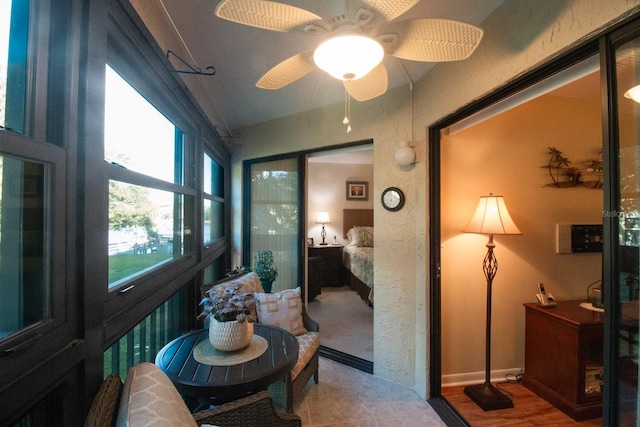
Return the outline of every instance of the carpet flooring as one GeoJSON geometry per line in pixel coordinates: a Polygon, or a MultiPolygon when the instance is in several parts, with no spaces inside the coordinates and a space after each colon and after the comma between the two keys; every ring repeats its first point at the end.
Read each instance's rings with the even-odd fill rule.
{"type": "Polygon", "coordinates": [[[347,286],[340,287],[323,287],[321,294],[308,304],[307,310],[311,318],[319,322],[320,327],[321,345],[368,361],[373,362],[373,308],[360,298],[357,293],[347,286]]]}
{"type": "Polygon", "coordinates": [[[302,427],[445,427],[446,425],[435,412],[428,402],[420,397],[414,390],[371,375],[354,368],[320,357],[319,362],[319,384],[310,379],[303,392],[304,397],[294,408],[294,412],[302,418],[302,427]]]}

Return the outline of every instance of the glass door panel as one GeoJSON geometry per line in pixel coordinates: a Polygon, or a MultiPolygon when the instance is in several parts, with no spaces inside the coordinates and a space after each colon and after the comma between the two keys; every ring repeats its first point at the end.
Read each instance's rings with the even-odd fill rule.
{"type": "Polygon", "coordinates": [[[617,251],[616,264],[612,270],[617,280],[611,287],[611,301],[617,311],[615,318],[620,320],[613,325],[617,359],[612,361],[618,368],[614,384],[618,398],[617,415],[621,425],[638,425],[638,330],[639,326],[638,289],[638,276],[640,261],[639,249],[640,245],[640,194],[638,161],[640,134],[640,98],[633,92],[640,91],[640,39],[635,39],[622,45],[616,49],[616,77],[618,108],[618,157],[611,162],[617,162],[618,181],[611,184],[617,187],[617,205],[614,212],[605,212],[605,215],[617,223],[618,234],[614,236],[613,249],[617,251]]]}
{"type": "Polygon", "coordinates": [[[299,287],[300,197],[300,177],[297,157],[283,159],[250,164],[250,210],[249,214],[250,244],[249,253],[245,253],[245,259],[244,263],[254,268],[254,258],[259,251],[268,250],[273,252],[274,260],[279,274],[273,284],[272,293],[287,289],[299,287]]]}

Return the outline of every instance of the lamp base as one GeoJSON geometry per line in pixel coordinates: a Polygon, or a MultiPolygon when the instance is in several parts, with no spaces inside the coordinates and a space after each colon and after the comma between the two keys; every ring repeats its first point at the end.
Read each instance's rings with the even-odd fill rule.
{"type": "Polygon", "coordinates": [[[488,383],[481,384],[464,387],[464,393],[468,396],[479,406],[485,411],[489,411],[509,408],[513,408],[514,406],[512,401],[495,387],[488,383]]]}
{"type": "Polygon", "coordinates": [[[322,246],[328,245],[328,243],[324,242],[318,244],[322,246]]]}

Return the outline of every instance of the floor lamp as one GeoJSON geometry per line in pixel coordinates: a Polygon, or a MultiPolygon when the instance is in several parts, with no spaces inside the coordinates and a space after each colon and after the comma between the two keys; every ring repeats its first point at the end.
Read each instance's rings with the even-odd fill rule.
{"type": "Polygon", "coordinates": [[[464,392],[479,406],[486,411],[509,408],[513,408],[513,402],[495,387],[490,384],[491,323],[492,282],[497,272],[498,264],[493,251],[494,247],[493,236],[497,234],[503,235],[522,234],[511,218],[506,207],[502,196],[495,196],[491,195],[481,197],[473,217],[464,232],[476,233],[490,235],[487,245],[487,253],[483,262],[483,269],[487,284],[486,320],[485,383],[465,387],[464,392]]]}

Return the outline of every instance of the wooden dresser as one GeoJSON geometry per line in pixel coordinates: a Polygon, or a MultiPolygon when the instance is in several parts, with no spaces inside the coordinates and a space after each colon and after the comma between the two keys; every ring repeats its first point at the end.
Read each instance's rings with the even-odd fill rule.
{"type": "Polygon", "coordinates": [[[525,363],[523,384],[528,388],[545,399],[575,420],[582,420],[602,416],[602,398],[603,344],[603,328],[604,314],[580,307],[581,301],[558,301],[556,307],[543,308],[534,303],[524,304],[526,312],[525,363]]]}

